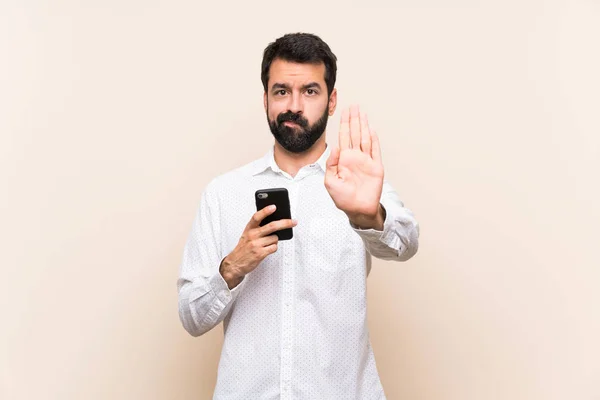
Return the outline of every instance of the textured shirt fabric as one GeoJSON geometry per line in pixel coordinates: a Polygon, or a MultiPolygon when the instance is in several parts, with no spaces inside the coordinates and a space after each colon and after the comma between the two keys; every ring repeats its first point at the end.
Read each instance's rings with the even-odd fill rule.
{"type": "Polygon", "coordinates": [[[263,157],[215,178],[205,187],[183,254],[178,283],[180,320],[190,335],[199,336],[223,321],[224,339],[213,398],[227,400],[307,399],[332,400],[379,400],[385,397],[376,366],[367,325],[367,277],[371,268],[371,256],[386,260],[405,261],[415,254],[418,247],[419,227],[412,212],[404,205],[395,191],[385,179],[380,201],[386,212],[383,231],[354,227],[344,212],[336,207],[324,185],[325,167],[330,150],[329,145],[316,163],[305,166],[293,177],[280,169],[274,159],[272,146],[263,157]],[[256,211],[255,190],[282,187],[289,191],[292,218],[299,220],[291,240],[278,241],[278,251],[269,255],[231,291],[219,272],[220,263],[236,246],[246,225],[256,211]]]}

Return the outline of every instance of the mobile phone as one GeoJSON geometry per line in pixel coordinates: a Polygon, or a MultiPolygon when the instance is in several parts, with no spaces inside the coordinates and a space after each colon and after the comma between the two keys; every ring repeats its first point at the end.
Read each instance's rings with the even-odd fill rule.
{"type": "MultiPolygon", "coordinates": [[[[257,211],[258,211],[265,207],[273,204],[276,205],[276,210],[261,221],[260,226],[263,226],[273,221],[284,219],[291,219],[291,214],[288,190],[285,188],[269,188],[255,191],[255,198],[257,211]]],[[[285,229],[274,232],[280,240],[290,240],[293,236],[293,232],[292,228],[287,228],[285,229]]]]}

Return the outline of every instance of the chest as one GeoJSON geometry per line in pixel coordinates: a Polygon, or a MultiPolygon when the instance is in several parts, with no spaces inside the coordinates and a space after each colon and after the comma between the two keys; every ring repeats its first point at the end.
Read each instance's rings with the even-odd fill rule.
{"type": "MultiPolygon", "coordinates": [[[[290,242],[294,241],[294,246],[305,251],[311,251],[325,253],[350,252],[355,251],[360,255],[363,250],[362,240],[351,227],[345,213],[336,207],[324,185],[323,176],[314,176],[298,181],[268,178],[252,180],[244,185],[234,185],[227,194],[220,199],[220,207],[219,224],[221,228],[221,237],[224,254],[228,254],[235,247],[252,216],[256,212],[255,195],[256,190],[279,187],[287,188],[289,194],[291,214],[293,218],[298,220],[298,224],[294,229],[294,237],[290,242]]],[[[288,246],[293,243],[284,243],[288,246]]]]}

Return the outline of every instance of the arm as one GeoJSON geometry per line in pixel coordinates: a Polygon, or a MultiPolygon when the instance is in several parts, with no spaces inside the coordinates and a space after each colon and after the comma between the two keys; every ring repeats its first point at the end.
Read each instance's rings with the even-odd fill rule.
{"type": "Polygon", "coordinates": [[[224,258],[219,240],[218,204],[209,189],[210,183],[202,195],[199,207],[184,249],[177,286],[178,286],[179,310],[180,319],[187,332],[194,336],[199,336],[209,331],[225,318],[243,286],[244,280],[231,290],[220,272],[220,267],[224,258]]]}
{"type": "Polygon", "coordinates": [[[199,336],[213,328],[226,317],[246,282],[245,276],[258,267],[264,258],[277,251],[278,236],[274,232],[296,226],[297,221],[290,219],[279,220],[260,226],[261,221],[275,211],[275,207],[266,207],[254,213],[243,231],[236,247],[224,258],[219,240],[220,234],[218,203],[211,193],[210,184],[203,194],[195,220],[184,251],[178,283],[179,295],[179,316],[186,330],[193,336],[199,336]]]}
{"type": "Polygon", "coordinates": [[[389,260],[405,261],[412,257],[418,250],[419,227],[411,211],[404,207],[397,194],[384,178],[384,172],[378,135],[369,126],[366,114],[359,112],[359,106],[355,105],[342,112],[339,135],[339,147],[334,147],[326,163],[325,186],[337,208],[345,212],[353,229],[361,236],[369,253],[378,258],[389,260]]]}
{"type": "Polygon", "coordinates": [[[406,261],[415,255],[418,249],[419,230],[419,226],[411,210],[405,208],[397,193],[389,183],[384,180],[380,203],[383,214],[378,218],[384,220],[383,225],[383,229],[376,229],[382,226],[375,221],[373,223],[363,222],[357,224],[353,221],[349,220],[351,226],[361,237],[369,253],[375,257],[385,260],[406,261]]]}

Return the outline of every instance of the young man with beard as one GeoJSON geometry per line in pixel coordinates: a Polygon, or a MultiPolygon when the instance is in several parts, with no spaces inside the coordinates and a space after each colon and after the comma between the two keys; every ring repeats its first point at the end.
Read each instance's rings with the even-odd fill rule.
{"type": "Polygon", "coordinates": [[[224,320],[224,338],[214,398],[231,400],[266,399],[385,399],[370,343],[367,325],[366,281],[371,265],[371,256],[387,260],[406,261],[418,251],[419,227],[411,211],[404,207],[395,190],[385,181],[378,136],[369,127],[367,116],[356,106],[342,111],[338,145],[332,150],[325,140],[326,118],[334,114],[337,102],[336,77],[336,58],[326,43],[313,34],[287,34],[268,45],[263,54],[262,75],[266,116],[275,141],[265,156],[213,179],[204,190],[192,229],[185,247],[178,281],[180,318],[185,329],[193,336],[200,336],[224,320]],[[254,200],[255,190],[285,186],[289,193],[292,219],[275,221],[261,227],[259,222],[274,211],[266,208],[256,212],[254,200]],[[279,241],[274,232],[292,227],[295,232],[291,240],[279,241]]]}

